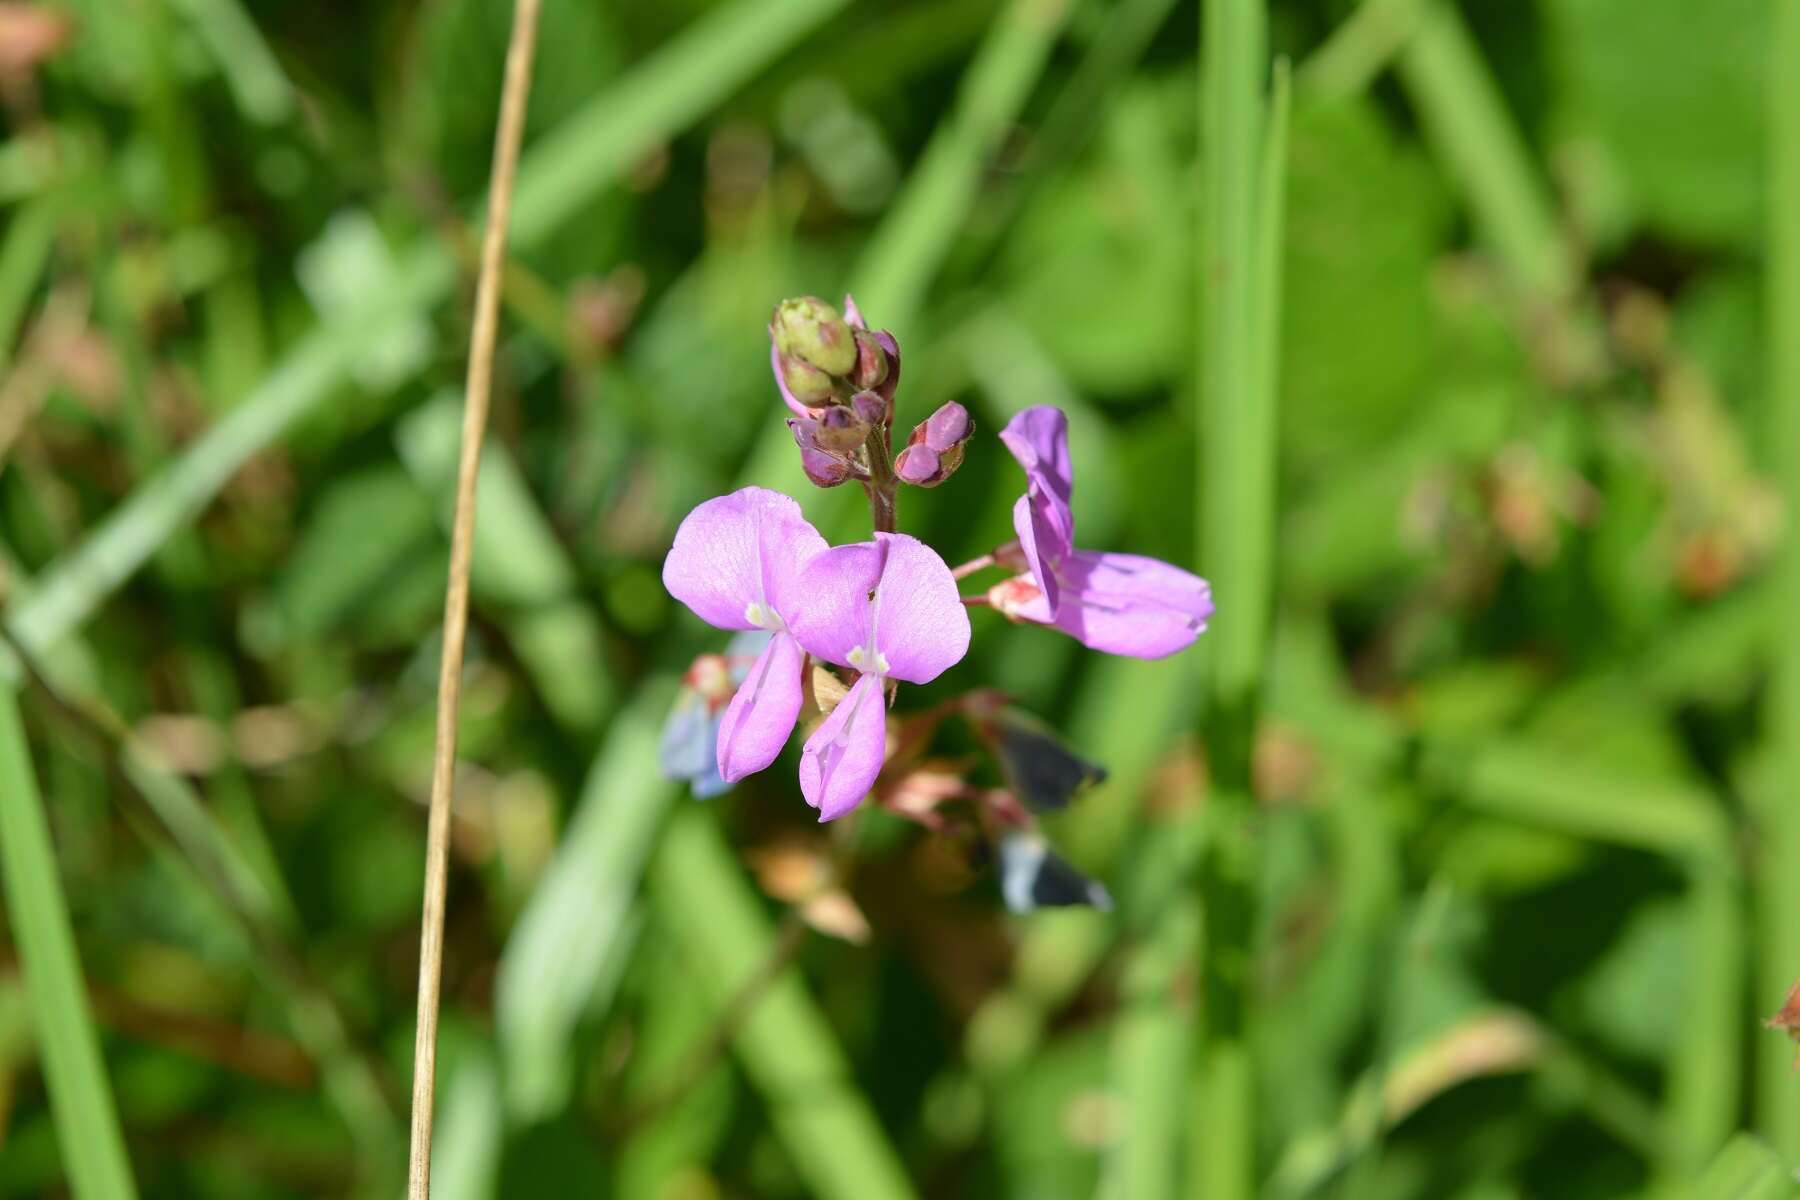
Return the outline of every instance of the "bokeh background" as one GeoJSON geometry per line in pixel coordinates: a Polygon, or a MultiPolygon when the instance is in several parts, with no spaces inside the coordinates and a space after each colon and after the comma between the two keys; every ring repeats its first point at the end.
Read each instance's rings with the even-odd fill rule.
{"type": "MultiPolygon", "coordinates": [[[[1211,797],[1203,725],[1211,644],[1158,664],[1112,659],[980,611],[969,659],[915,703],[981,684],[1005,689],[1111,774],[1049,828],[1062,853],[1111,887],[1116,908],[1009,915],[980,859],[883,813],[859,825],[848,885],[815,891],[832,850],[783,765],[704,805],[659,776],[656,743],[682,670],[721,640],[662,593],[657,569],[690,506],[749,480],[796,492],[834,540],[867,529],[859,496],[805,486],[767,369],[766,317],[778,297],[848,291],[903,343],[902,428],[954,398],[982,429],[953,481],[904,496],[901,523],[957,563],[1003,540],[1022,476],[990,434],[1022,406],[1053,402],[1071,415],[1081,541],[1212,569],[1200,540],[1205,196],[1199,5],[1171,0],[546,1],[518,197],[478,536],[449,906],[435,1194],[474,1197],[1149,1198],[1188,1194],[1217,1132],[1191,1105],[1203,914],[1193,881],[1211,797]]],[[[1254,1193],[1274,1197],[1783,1197],[1800,1143],[1800,1091],[1786,1039],[1761,1027],[1800,968],[1794,797],[1800,663],[1779,558],[1800,380],[1767,297],[1799,264],[1800,147],[1768,149],[1799,115],[1800,9],[1792,0],[1274,0],[1267,43],[1294,68],[1279,266],[1278,473],[1271,630],[1253,746],[1254,917],[1246,989],[1254,1074],[1254,1193]]],[[[0,698],[0,1195],[122,1197],[110,1112],[142,1196],[395,1196],[403,1166],[434,687],[474,247],[510,13],[504,0],[290,4],[264,0],[0,3],[0,522],[10,683],[0,698]],[[20,962],[54,952],[60,891],[85,983],[62,994],[20,962]],[[97,1036],[105,1074],[69,1067],[97,1036]]]]}

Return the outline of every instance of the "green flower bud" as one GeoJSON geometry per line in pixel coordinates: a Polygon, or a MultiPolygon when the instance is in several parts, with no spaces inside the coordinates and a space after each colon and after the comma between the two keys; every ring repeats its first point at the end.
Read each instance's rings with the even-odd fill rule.
{"type": "Polygon", "coordinates": [[[800,359],[831,376],[848,376],[858,364],[858,349],[849,325],[834,307],[817,297],[801,297],[782,301],[775,309],[770,328],[775,345],[784,356],[800,359]]]}
{"type": "Polygon", "coordinates": [[[831,377],[821,369],[802,359],[788,354],[782,354],[780,358],[780,367],[783,381],[788,391],[800,404],[813,407],[830,404],[834,398],[834,386],[831,377]]]}

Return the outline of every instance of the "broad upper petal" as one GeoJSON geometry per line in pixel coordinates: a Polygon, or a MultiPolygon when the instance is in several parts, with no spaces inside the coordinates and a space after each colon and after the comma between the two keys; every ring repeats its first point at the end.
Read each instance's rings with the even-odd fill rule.
{"type": "Polygon", "coordinates": [[[663,568],[663,582],[668,591],[708,623],[722,629],[747,630],[756,627],[748,614],[750,604],[763,604],[780,613],[803,564],[826,546],[824,540],[805,520],[797,503],[787,495],[753,486],[701,503],[682,520],[663,568]]]}
{"type": "Polygon", "coordinates": [[[832,820],[854,809],[873,787],[883,765],[886,748],[886,710],[880,677],[864,674],[807,741],[802,753],[799,775],[802,792],[809,805],[819,810],[821,822],[832,820]]]}
{"type": "Polygon", "coordinates": [[[769,767],[783,749],[796,723],[803,701],[802,675],[805,653],[791,636],[777,633],[758,657],[725,710],[719,729],[716,756],[719,775],[728,784],[769,767]]]}
{"type": "Polygon", "coordinates": [[[889,549],[871,614],[876,645],[886,663],[883,675],[919,684],[929,682],[964,658],[970,642],[970,623],[951,569],[934,550],[907,534],[877,534],[889,549]]]}
{"type": "Polygon", "coordinates": [[[790,627],[801,644],[814,655],[842,666],[916,683],[926,683],[961,659],[969,647],[970,625],[949,567],[934,551],[909,535],[881,533],[871,542],[833,548],[814,557],[802,576],[790,627]],[[871,662],[865,652],[872,641],[881,658],[871,662]]]}
{"type": "Polygon", "coordinates": [[[828,548],[811,559],[799,577],[794,604],[786,615],[788,627],[800,644],[814,656],[841,666],[864,670],[873,665],[853,663],[851,655],[868,643],[870,595],[879,583],[888,548],[876,541],[828,548]]]}

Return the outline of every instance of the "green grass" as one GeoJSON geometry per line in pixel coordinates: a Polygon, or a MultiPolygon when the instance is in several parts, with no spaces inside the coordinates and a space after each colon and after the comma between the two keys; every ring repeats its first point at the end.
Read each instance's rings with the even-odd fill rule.
{"type": "Polygon", "coordinates": [[[73,1193],[80,1200],[130,1200],[137,1195],[90,1008],[43,801],[39,792],[14,689],[0,687],[0,863],[4,870],[7,915],[15,940],[65,1166],[73,1193]]]}
{"type": "Polygon", "coordinates": [[[1285,81],[1273,115],[1265,110],[1266,17],[1261,0],[1231,0],[1207,5],[1203,39],[1203,161],[1206,223],[1197,286],[1203,315],[1198,414],[1201,539],[1197,557],[1213,586],[1218,611],[1209,628],[1210,706],[1205,720],[1213,783],[1204,818],[1207,843],[1201,866],[1200,990],[1188,1163],[1198,1193],[1219,1200],[1253,1196],[1257,1186],[1257,1105],[1251,1049],[1253,1000],[1251,962],[1257,848],[1252,830],[1251,754],[1273,599],[1278,328],[1282,193],[1285,176],[1285,81]]]}

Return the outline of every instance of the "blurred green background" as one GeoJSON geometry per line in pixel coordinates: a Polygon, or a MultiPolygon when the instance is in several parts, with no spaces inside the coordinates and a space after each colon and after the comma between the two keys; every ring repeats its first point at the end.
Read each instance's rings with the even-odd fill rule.
{"type": "MultiPolygon", "coordinates": [[[[435,1186],[438,1197],[1146,1198],[1193,1194],[1216,1132],[1192,1101],[1203,912],[1193,882],[1211,800],[1203,698],[1230,612],[1194,652],[1157,664],[1113,659],[979,611],[970,658],[912,704],[981,684],[1005,688],[1112,774],[1049,829],[1064,854],[1109,884],[1117,909],[1008,916],[989,872],[954,846],[880,813],[861,824],[848,887],[810,895],[831,848],[783,765],[702,806],[659,777],[655,742],[686,663],[722,641],[663,594],[657,571],[677,520],[695,503],[748,481],[793,491],[834,541],[867,530],[859,496],[805,486],[767,369],[766,316],[782,295],[848,291],[905,349],[899,425],[959,399],[982,429],[952,482],[904,496],[900,523],[958,563],[1003,540],[1023,477],[990,434],[1030,403],[1070,413],[1082,544],[1156,555],[1216,575],[1196,522],[1209,253],[1200,6],[1168,0],[546,1],[519,187],[480,514],[450,884],[435,1186]]],[[[1254,908],[1243,975],[1254,1082],[1253,1194],[1288,1198],[1785,1197],[1800,1153],[1800,1087],[1786,1039],[1761,1027],[1800,970],[1800,595],[1782,572],[1784,491],[1800,485],[1800,9],[1795,0],[1272,0],[1266,44],[1294,67],[1283,182],[1271,636],[1251,757],[1254,908]]],[[[450,495],[477,231],[511,6],[502,0],[303,5],[258,0],[0,2],[0,508],[9,685],[0,689],[0,1196],[131,1195],[182,1197],[394,1196],[403,1176],[424,831],[450,495]],[[58,969],[61,893],[85,982],[58,969]]]]}

